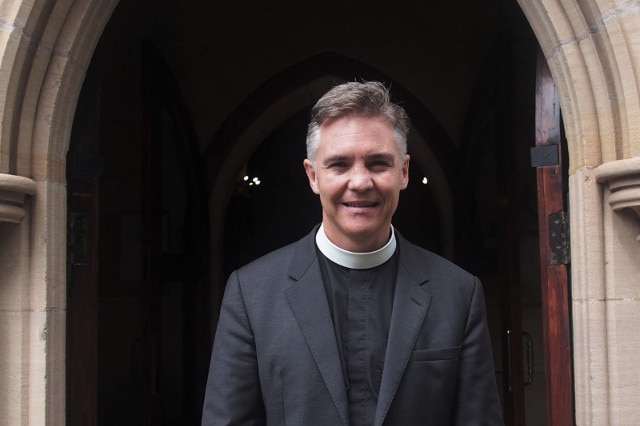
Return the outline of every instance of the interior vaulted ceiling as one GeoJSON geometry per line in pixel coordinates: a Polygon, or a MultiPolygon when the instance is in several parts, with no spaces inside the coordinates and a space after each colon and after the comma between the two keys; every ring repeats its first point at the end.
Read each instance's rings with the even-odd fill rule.
{"type": "Polygon", "coordinates": [[[103,41],[125,37],[135,31],[154,41],[174,72],[193,117],[199,143],[204,146],[210,142],[228,115],[260,86],[297,62],[324,52],[334,52],[361,62],[379,71],[411,92],[437,119],[451,141],[458,144],[463,121],[478,71],[494,41],[500,16],[498,1],[481,2],[466,0],[462,2],[424,1],[369,2],[365,1],[346,2],[331,0],[319,3],[290,1],[228,2],[223,3],[163,0],[143,3],[121,2],[103,36],[103,41]]]}

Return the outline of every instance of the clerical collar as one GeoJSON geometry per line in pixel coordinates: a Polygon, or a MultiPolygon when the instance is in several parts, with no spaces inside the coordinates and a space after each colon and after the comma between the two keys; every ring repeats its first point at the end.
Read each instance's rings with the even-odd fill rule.
{"type": "Polygon", "coordinates": [[[393,227],[391,225],[391,236],[388,242],[381,248],[371,252],[353,252],[342,249],[331,242],[325,234],[323,226],[321,225],[316,235],[316,243],[322,254],[332,261],[342,266],[353,269],[369,269],[380,265],[384,263],[392,257],[396,249],[397,244],[393,227]]]}

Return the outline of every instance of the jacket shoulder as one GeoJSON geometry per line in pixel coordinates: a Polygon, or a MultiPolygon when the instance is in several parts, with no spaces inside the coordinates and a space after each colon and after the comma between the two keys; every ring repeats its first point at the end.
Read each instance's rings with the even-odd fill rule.
{"type": "Polygon", "coordinates": [[[473,282],[476,278],[473,274],[457,265],[453,262],[435,253],[414,244],[410,242],[401,236],[398,236],[400,252],[400,262],[415,279],[419,281],[436,277],[446,277],[447,281],[462,282],[473,282]]]}

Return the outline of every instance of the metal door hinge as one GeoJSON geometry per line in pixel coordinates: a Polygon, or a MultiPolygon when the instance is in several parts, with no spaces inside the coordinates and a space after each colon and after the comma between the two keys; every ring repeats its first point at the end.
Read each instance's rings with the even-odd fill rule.
{"type": "Polygon", "coordinates": [[[555,166],[559,164],[559,158],[558,145],[547,145],[541,146],[531,147],[531,167],[555,166]]]}
{"type": "Polygon", "coordinates": [[[549,241],[552,257],[549,262],[553,265],[566,265],[570,263],[570,231],[568,218],[566,212],[562,211],[549,214],[549,241]]]}

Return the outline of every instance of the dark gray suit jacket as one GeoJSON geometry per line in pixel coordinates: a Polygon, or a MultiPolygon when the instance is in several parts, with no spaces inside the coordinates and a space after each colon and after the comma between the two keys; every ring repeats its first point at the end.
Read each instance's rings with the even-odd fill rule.
{"type": "MultiPolygon", "coordinates": [[[[314,231],[297,242],[269,254],[234,272],[227,283],[214,344],[203,412],[202,425],[259,425],[326,426],[348,425],[348,408],[347,397],[333,325],[316,253],[314,231]]],[[[478,279],[451,263],[410,243],[397,234],[400,259],[388,343],[375,420],[375,426],[452,425],[502,425],[500,404],[498,399],[482,289],[478,279]]]]}

